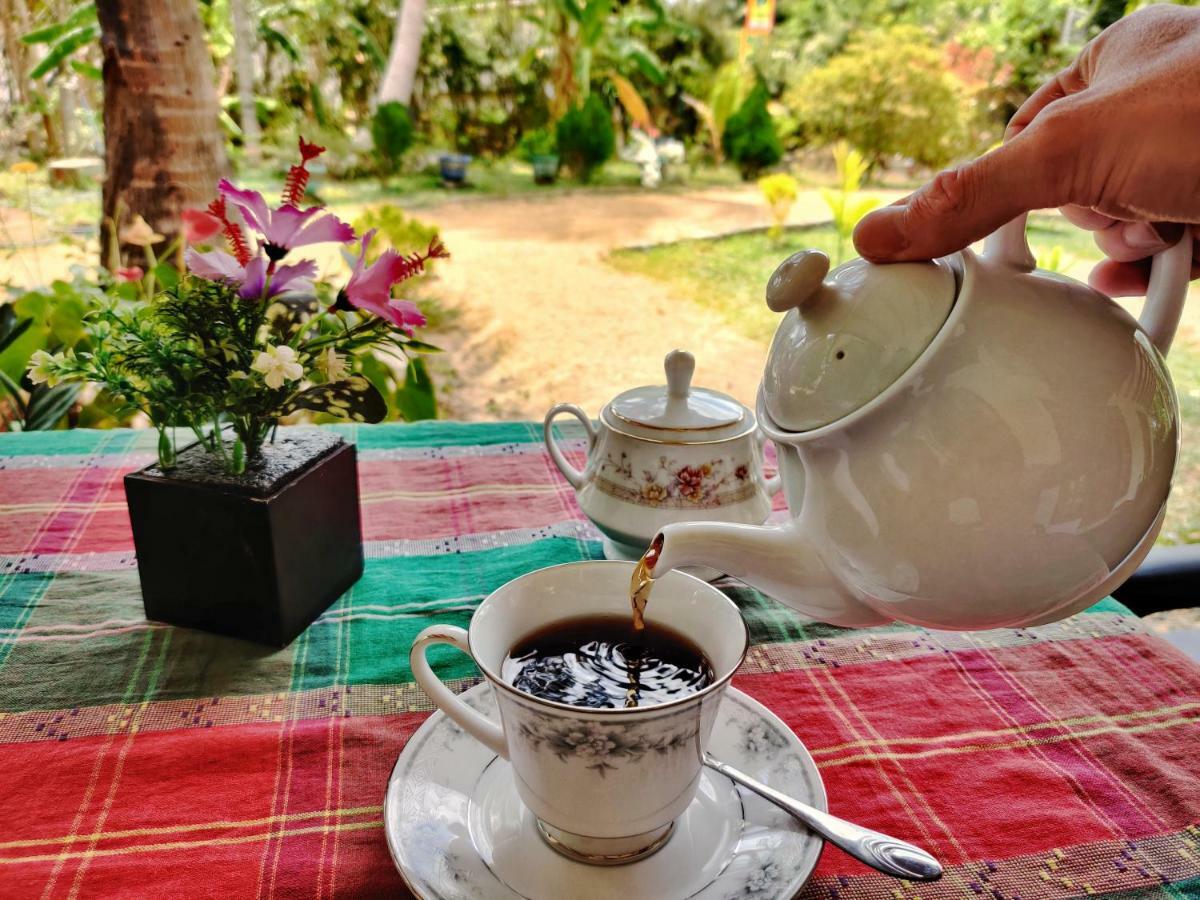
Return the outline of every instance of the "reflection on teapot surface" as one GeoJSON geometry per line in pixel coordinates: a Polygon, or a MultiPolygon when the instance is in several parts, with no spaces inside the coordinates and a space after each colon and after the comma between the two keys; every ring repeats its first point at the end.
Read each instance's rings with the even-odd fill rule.
{"type": "Polygon", "coordinates": [[[1032,269],[1021,217],[993,236],[981,257],[968,250],[936,262],[876,266],[856,259],[821,279],[829,264],[813,250],[783,263],[768,289],[772,309],[787,310],[772,346],[758,400],[759,426],[776,445],[791,519],[776,528],[713,522],[667,524],[650,574],[697,563],[717,567],[817,619],[852,627],[898,620],[946,630],[1035,625],[1065,617],[1105,597],[1138,567],[1160,529],[1178,451],[1178,405],[1162,355],[1170,345],[1190,276],[1190,245],[1181,244],[1156,258],[1141,325],[1112,300],[1081,283],[1032,269]],[[906,316],[893,314],[897,304],[909,305],[906,316]]]}

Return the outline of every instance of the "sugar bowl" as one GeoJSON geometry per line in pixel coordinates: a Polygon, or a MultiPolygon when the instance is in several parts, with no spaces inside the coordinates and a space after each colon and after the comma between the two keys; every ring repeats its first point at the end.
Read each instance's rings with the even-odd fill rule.
{"type": "Polygon", "coordinates": [[[762,525],[770,513],[772,497],[780,488],[778,476],[766,477],[763,472],[761,439],[754,412],[727,394],[690,385],[696,364],[692,354],[676,349],[665,357],[666,385],[641,386],[619,394],[603,408],[596,425],[578,405],[562,403],[550,408],[544,419],[544,440],[553,461],[577,493],[578,506],[603,534],[605,555],[611,559],[639,559],[658,529],[668,524],[687,521],[719,521],[762,525]],[[582,471],[569,462],[554,439],[552,428],[555,418],[564,413],[574,416],[582,424],[587,436],[587,458],[582,471]]]}

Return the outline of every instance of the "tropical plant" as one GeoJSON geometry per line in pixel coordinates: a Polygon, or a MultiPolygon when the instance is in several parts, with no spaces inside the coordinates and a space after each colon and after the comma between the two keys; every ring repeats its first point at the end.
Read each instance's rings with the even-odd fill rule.
{"type": "Polygon", "coordinates": [[[738,168],[744,179],[749,180],[782,158],[783,150],[772,119],[767,107],[768,98],[765,85],[759,82],[749,93],[742,104],[726,123],[722,137],[722,144],[725,154],[738,168]]]}
{"type": "Polygon", "coordinates": [[[372,139],[380,170],[385,178],[398,172],[403,156],[412,145],[415,135],[414,126],[408,109],[398,101],[389,101],[383,103],[376,109],[371,128],[372,139]]]}
{"type": "Polygon", "coordinates": [[[714,74],[706,102],[685,93],[681,99],[694,110],[705,128],[714,157],[719,163],[723,157],[722,142],[726,124],[734,112],[743,104],[750,89],[755,83],[753,70],[741,59],[723,64],[714,74]]]}
{"type": "Polygon", "coordinates": [[[60,423],[77,401],[80,386],[76,384],[50,386],[33,384],[24,377],[24,369],[31,353],[26,354],[20,344],[22,338],[29,335],[37,341],[38,336],[33,316],[20,317],[15,304],[0,305],[0,429],[29,431],[54,429],[60,423]],[[19,370],[10,375],[11,361],[19,360],[19,370]]]}
{"type": "Polygon", "coordinates": [[[582,182],[589,182],[598,168],[612,156],[615,149],[615,137],[610,112],[599,97],[592,93],[581,106],[571,110],[557,124],[557,146],[562,160],[582,182]]]}
{"type": "Polygon", "coordinates": [[[633,84],[632,78],[643,79],[653,85],[662,85],[667,78],[661,62],[645,41],[648,36],[671,25],[672,21],[662,0],[639,0],[626,4],[618,4],[613,0],[548,0],[543,24],[552,41],[554,54],[550,78],[555,93],[551,112],[559,117],[590,95],[593,76],[610,81],[619,100],[635,124],[644,125],[646,106],[633,84]]]}
{"type": "Polygon", "coordinates": [[[89,306],[83,319],[87,348],[32,354],[28,378],[37,385],[87,381],[101,386],[128,409],[143,412],[159,432],[159,463],[169,469],[175,461],[174,428],[190,430],[207,451],[221,458],[229,472],[239,473],[256,457],[278,418],[304,409],[362,421],[380,421],[388,408],[369,379],[352,371],[352,360],[372,348],[406,361],[429,346],[413,338],[413,329],[426,321],[413,301],[393,299],[392,288],[422,271],[427,261],[448,255],[436,239],[423,252],[405,256],[389,248],[368,264],[374,232],[362,234],[350,277],[339,290],[314,281],[315,261],[283,262],[296,248],[329,241],[345,245],[356,238],[353,228],[317,206],[301,211],[309,175],[306,165],[324,149],[301,142],[301,162],[289,169],[280,206],[271,208],[260,194],[220,181],[218,198],[204,211],[190,210],[187,219],[192,244],[223,238],[230,250],[186,251],[188,271],[174,283],[154,291],[150,272],[124,270],[117,274],[123,285],[89,306]],[[235,438],[227,446],[222,429],[227,422],[235,438]]]}
{"type": "Polygon", "coordinates": [[[873,31],[852,39],[846,50],[824,65],[805,74],[786,92],[785,101],[799,120],[798,138],[805,142],[830,143],[845,139],[861,151],[872,169],[890,155],[899,155],[931,167],[942,166],[972,150],[970,99],[961,81],[947,71],[943,52],[931,44],[920,28],[900,26],[883,31],[873,31]]]}
{"type": "Polygon", "coordinates": [[[777,173],[759,178],[758,186],[769,208],[773,222],[767,234],[774,240],[778,240],[782,237],[784,224],[798,196],[798,183],[794,177],[786,173],[777,173]]]}
{"type": "Polygon", "coordinates": [[[833,153],[838,179],[836,189],[822,188],[821,194],[830,210],[833,224],[837,234],[835,265],[843,260],[844,250],[859,220],[881,203],[877,197],[860,195],[859,191],[869,166],[863,155],[842,140],[834,146],[833,153]]]}

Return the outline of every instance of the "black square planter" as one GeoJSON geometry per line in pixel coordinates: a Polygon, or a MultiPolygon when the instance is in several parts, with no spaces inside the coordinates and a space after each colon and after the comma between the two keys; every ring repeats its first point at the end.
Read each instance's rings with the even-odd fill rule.
{"type": "Polygon", "coordinates": [[[229,476],[197,444],[180,452],[176,467],[166,474],[156,464],[125,476],[124,482],[147,618],[284,648],[361,576],[364,567],[355,447],[324,431],[305,431],[286,435],[264,448],[263,458],[241,476],[229,476]]]}

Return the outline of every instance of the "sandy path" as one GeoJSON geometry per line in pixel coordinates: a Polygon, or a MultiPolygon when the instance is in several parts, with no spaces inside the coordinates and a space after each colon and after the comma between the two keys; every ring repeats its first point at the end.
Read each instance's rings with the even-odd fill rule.
{"type": "MultiPolygon", "coordinates": [[[[559,400],[578,403],[593,415],[619,390],[645,383],[663,383],[662,357],[677,346],[693,352],[697,359],[696,384],[717,388],[750,403],[761,373],[766,348],[731,330],[716,313],[695,306],[668,285],[612,269],[603,260],[607,252],[618,247],[705,236],[768,223],[766,210],[755,188],[682,193],[576,194],[547,198],[447,204],[418,213],[439,225],[454,262],[441,268],[436,292],[459,314],[459,330],[444,341],[456,374],[444,400],[444,415],[453,418],[540,418],[548,407],[559,400]]],[[[818,221],[828,216],[816,192],[806,192],[792,214],[795,223],[818,221]]]]}

